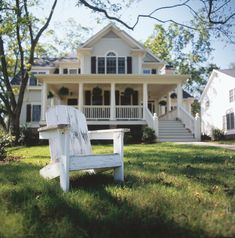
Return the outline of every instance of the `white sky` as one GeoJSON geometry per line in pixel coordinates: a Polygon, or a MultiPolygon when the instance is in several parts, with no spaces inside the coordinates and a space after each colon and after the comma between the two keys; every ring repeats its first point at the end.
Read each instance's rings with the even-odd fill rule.
{"type": "MultiPolygon", "coordinates": [[[[75,6],[76,2],[75,0],[65,0],[61,1],[59,0],[50,26],[52,29],[55,22],[62,22],[72,17],[79,23],[83,26],[90,27],[94,30],[92,30],[93,35],[95,33],[110,22],[106,20],[102,20],[98,25],[96,19],[99,16],[96,14],[91,14],[91,11],[83,7],[79,7],[75,6]]],[[[145,14],[150,12],[157,7],[160,7],[167,4],[174,4],[175,0],[158,0],[158,3],[156,5],[156,0],[142,0],[135,4],[130,8],[125,10],[122,14],[121,18],[125,21],[131,25],[134,23],[135,19],[138,14],[145,14]]],[[[225,43],[217,39],[212,41],[212,45],[215,50],[213,56],[212,62],[217,64],[220,68],[227,68],[231,62],[235,62],[235,45],[225,45],[225,43]]],[[[158,23],[154,20],[146,19],[142,19],[138,24],[134,31],[129,30],[123,26],[116,23],[120,28],[124,30],[132,36],[137,40],[143,42],[150,36],[153,31],[154,24],[158,23]]],[[[183,8],[179,8],[176,10],[167,10],[159,12],[159,18],[166,20],[170,18],[182,22],[187,21],[190,17],[190,13],[183,8]]],[[[49,8],[51,4],[51,0],[46,2],[46,6],[47,5],[44,11],[45,14],[49,8]]],[[[197,0],[191,0],[196,5],[199,1],[197,0]]],[[[233,5],[234,9],[235,9],[235,4],[233,5]]]]}

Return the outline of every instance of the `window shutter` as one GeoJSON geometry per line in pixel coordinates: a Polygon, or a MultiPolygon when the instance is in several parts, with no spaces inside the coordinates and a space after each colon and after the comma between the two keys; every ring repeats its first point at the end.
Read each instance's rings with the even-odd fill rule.
{"type": "Polygon", "coordinates": [[[30,122],[31,120],[31,104],[27,104],[26,107],[26,122],[30,122]]]}
{"type": "Polygon", "coordinates": [[[132,57],[127,57],[127,74],[132,74],[132,57]]]}
{"type": "Polygon", "coordinates": [[[96,74],[96,56],[92,56],[91,59],[91,72],[92,74],[96,74]]]}

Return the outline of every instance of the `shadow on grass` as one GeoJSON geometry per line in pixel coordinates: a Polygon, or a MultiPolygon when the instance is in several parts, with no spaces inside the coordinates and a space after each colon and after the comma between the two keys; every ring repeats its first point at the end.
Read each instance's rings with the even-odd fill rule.
{"type": "MultiPolygon", "coordinates": [[[[149,208],[134,205],[130,200],[121,199],[113,194],[108,188],[115,190],[123,190],[123,185],[114,183],[113,178],[110,174],[95,175],[75,175],[71,177],[71,189],[69,193],[64,193],[59,189],[58,179],[51,182],[41,179],[38,174],[39,166],[30,165],[15,163],[16,164],[5,165],[0,167],[0,183],[5,185],[5,189],[0,189],[0,200],[4,205],[1,209],[7,209],[8,213],[20,213],[22,218],[21,224],[23,233],[18,233],[18,236],[31,237],[198,237],[197,231],[192,230],[189,228],[179,226],[163,212],[150,204],[149,208]]],[[[1,233],[1,225],[0,227],[0,237],[6,237],[9,235],[1,233]]],[[[167,201],[164,201],[164,207],[168,206],[167,201]]],[[[129,180],[134,178],[126,178],[129,180]]]]}

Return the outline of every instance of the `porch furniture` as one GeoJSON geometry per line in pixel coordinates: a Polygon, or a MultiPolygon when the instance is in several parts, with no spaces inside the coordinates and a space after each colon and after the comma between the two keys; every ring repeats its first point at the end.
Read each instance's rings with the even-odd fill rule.
{"type": "Polygon", "coordinates": [[[94,173],[110,169],[114,169],[114,180],[120,181],[124,181],[123,149],[123,143],[124,133],[129,131],[129,129],[114,129],[106,130],[88,131],[87,126],[86,119],[83,113],[73,107],[60,105],[58,106],[52,107],[46,112],[46,118],[47,126],[38,129],[40,139],[49,139],[51,163],[40,170],[40,175],[47,179],[52,179],[60,176],[60,185],[63,191],[69,191],[69,171],[82,170],[94,173]],[[114,154],[92,154],[92,150],[90,140],[99,140],[97,139],[108,140],[113,140],[114,154]]]}

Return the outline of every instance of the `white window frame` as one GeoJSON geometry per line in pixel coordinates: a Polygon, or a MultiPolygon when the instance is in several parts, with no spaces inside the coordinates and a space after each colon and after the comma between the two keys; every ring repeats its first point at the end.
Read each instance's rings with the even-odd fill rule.
{"type": "Polygon", "coordinates": [[[124,58],[125,66],[125,72],[122,74],[119,75],[125,75],[127,72],[127,57],[129,56],[124,56],[118,55],[118,53],[114,50],[110,50],[108,51],[103,55],[97,55],[96,58],[96,70],[97,74],[99,74],[98,71],[98,58],[104,58],[104,65],[105,71],[104,69],[104,74],[107,74],[107,57],[116,57],[116,74],[118,74],[118,58],[124,58]],[[114,56],[106,56],[110,53],[114,53],[116,55],[114,56]]]}
{"type": "Polygon", "coordinates": [[[234,101],[234,95],[235,97],[234,93],[235,89],[230,89],[229,92],[229,101],[230,103],[234,101]]]}

